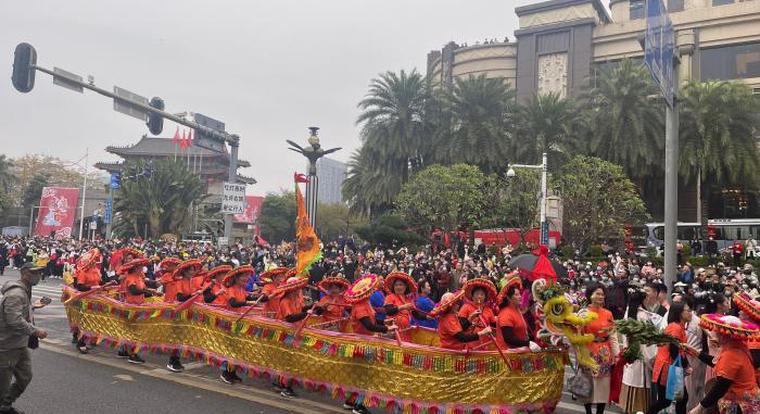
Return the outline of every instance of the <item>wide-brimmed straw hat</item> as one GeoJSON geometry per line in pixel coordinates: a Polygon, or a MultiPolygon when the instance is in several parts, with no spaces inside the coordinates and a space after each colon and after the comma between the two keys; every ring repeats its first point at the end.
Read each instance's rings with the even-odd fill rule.
{"type": "Polygon", "coordinates": [[[211,279],[221,274],[226,274],[233,270],[233,267],[229,265],[220,265],[213,268],[206,273],[206,277],[207,279],[211,279]]]}
{"type": "Polygon", "coordinates": [[[402,281],[406,286],[407,291],[406,293],[407,295],[416,293],[418,288],[417,284],[412,277],[408,274],[404,272],[391,272],[385,277],[384,284],[385,290],[390,294],[394,293],[393,287],[396,281],[402,281]]]}
{"type": "Polygon", "coordinates": [[[760,302],[753,299],[745,292],[741,292],[734,295],[734,304],[749,318],[756,323],[760,323],[760,302]]]}
{"type": "Polygon", "coordinates": [[[169,266],[177,266],[182,263],[182,260],[178,258],[174,257],[168,257],[159,262],[159,266],[161,270],[165,270],[169,266]]]}
{"type": "Polygon", "coordinates": [[[489,279],[483,278],[476,278],[466,282],[463,287],[463,291],[465,296],[468,300],[472,300],[472,295],[475,290],[479,288],[483,289],[486,293],[486,297],[485,301],[487,302],[496,300],[498,294],[495,285],[489,279]]]}
{"type": "Polygon", "coordinates": [[[720,334],[728,336],[739,341],[755,342],[760,340],[760,327],[754,323],[746,321],[734,316],[718,314],[705,314],[700,317],[700,327],[707,330],[720,334]]]}
{"type": "Polygon", "coordinates": [[[275,295],[280,293],[285,294],[294,291],[300,290],[304,288],[308,283],[308,279],[293,276],[288,279],[288,280],[276,288],[274,292],[275,295]]]}
{"type": "Polygon", "coordinates": [[[449,292],[445,293],[441,298],[438,304],[428,313],[432,317],[437,317],[447,312],[456,304],[460,302],[464,299],[464,292],[461,290],[453,293],[449,292]]]}
{"type": "Polygon", "coordinates": [[[175,269],[172,274],[174,279],[179,279],[182,277],[182,273],[186,270],[193,268],[200,270],[203,265],[201,261],[196,259],[189,259],[191,260],[186,260],[180,263],[175,269]]]}
{"type": "Polygon", "coordinates": [[[352,284],[344,294],[344,297],[348,303],[357,303],[370,297],[380,286],[380,277],[374,274],[369,274],[364,277],[357,280],[352,284]]]}
{"type": "Polygon", "coordinates": [[[334,286],[338,286],[344,291],[350,287],[350,283],[343,277],[333,276],[335,277],[327,277],[321,280],[318,284],[319,288],[324,291],[329,291],[330,287],[334,286]]]}
{"type": "Polygon", "coordinates": [[[260,278],[263,282],[268,283],[272,282],[274,276],[279,275],[286,275],[290,268],[284,267],[276,267],[261,273],[260,278]]]}
{"type": "Polygon", "coordinates": [[[98,248],[94,248],[81,255],[78,259],[76,263],[76,268],[81,270],[86,269],[97,264],[102,260],[102,256],[98,248]]]}
{"type": "Polygon", "coordinates": [[[223,286],[229,287],[233,285],[238,277],[253,274],[254,270],[252,266],[248,265],[244,265],[228,272],[223,279],[223,286]]]}
{"type": "Polygon", "coordinates": [[[501,290],[500,290],[496,299],[497,304],[501,304],[505,297],[506,297],[507,293],[512,286],[516,286],[521,289],[522,287],[522,282],[519,276],[513,276],[508,278],[501,290]]]}
{"type": "Polygon", "coordinates": [[[138,267],[143,267],[149,265],[150,263],[149,259],[145,258],[136,258],[126,263],[120,267],[121,272],[125,272],[133,268],[138,267]]]}

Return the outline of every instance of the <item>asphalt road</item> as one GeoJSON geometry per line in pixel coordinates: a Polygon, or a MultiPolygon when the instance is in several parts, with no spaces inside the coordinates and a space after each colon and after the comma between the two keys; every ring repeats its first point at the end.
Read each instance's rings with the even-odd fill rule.
{"type": "MultiPolygon", "coordinates": [[[[233,386],[224,384],[219,380],[217,371],[199,362],[185,363],[186,371],[180,374],[172,373],[165,369],[166,356],[146,355],[147,364],[134,366],[116,357],[113,350],[95,347],[88,355],[80,355],[70,342],[71,336],[63,307],[60,301],[61,279],[48,279],[33,288],[33,301],[45,295],[53,298],[53,303],[35,312],[35,323],[48,331],[49,336],[33,354],[34,380],[16,405],[28,413],[77,413],[104,412],[110,414],[130,414],[158,409],[162,414],[221,413],[346,413],[337,402],[322,395],[299,390],[299,398],[290,400],[279,397],[266,381],[246,379],[244,383],[233,386]]],[[[585,413],[583,406],[572,401],[569,394],[563,392],[563,397],[555,412],[559,414],[585,413]]],[[[18,277],[18,272],[7,268],[5,276],[0,276],[0,284],[18,277]]],[[[606,412],[618,413],[622,412],[614,407],[606,412]]],[[[375,408],[374,413],[385,412],[375,408]]]]}

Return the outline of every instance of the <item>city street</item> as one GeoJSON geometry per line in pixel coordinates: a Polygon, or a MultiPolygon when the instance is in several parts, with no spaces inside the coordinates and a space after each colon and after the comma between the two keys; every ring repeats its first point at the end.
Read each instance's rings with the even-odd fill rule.
{"type": "MultiPolygon", "coordinates": [[[[64,414],[96,411],[106,407],[114,414],[138,412],[147,405],[161,408],[164,413],[204,413],[208,412],[231,413],[345,413],[337,402],[322,395],[300,390],[300,398],[287,400],[272,391],[267,382],[261,379],[246,379],[243,385],[230,386],[221,382],[215,370],[199,362],[185,363],[186,371],[180,374],[172,373],[164,368],[166,360],[162,355],[146,355],[147,364],[132,365],[116,357],[115,352],[105,348],[96,348],[86,355],[79,354],[70,343],[71,337],[63,306],[60,301],[61,280],[48,278],[33,288],[33,300],[46,296],[53,298],[53,303],[35,313],[35,323],[49,332],[49,338],[41,342],[41,348],[33,352],[34,380],[18,402],[18,408],[30,413],[53,412],[64,414]]],[[[569,414],[584,412],[582,405],[575,403],[565,391],[556,413],[569,414]]],[[[18,271],[7,269],[5,275],[0,277],[0,284],[18,277],[18,271]]],[[[608,412],[621,412],[615,408],[608,412]]]]}

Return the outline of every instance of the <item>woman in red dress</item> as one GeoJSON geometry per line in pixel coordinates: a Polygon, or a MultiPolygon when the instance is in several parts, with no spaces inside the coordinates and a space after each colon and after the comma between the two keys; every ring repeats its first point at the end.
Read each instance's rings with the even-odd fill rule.
{"type": "MultiPolygon", "coordinates": [[[[494,327],[496,324],[496,314],[494,310],[494,304],[498,295],[494,284],[489,280],[485,278],[478,278],[467,281],[464,285],[463,289],[465,300],[458,313],[459,317],[464,318],[470,321],[471,325],[467,332],[470,333],[475,333],[487,327],[494,327]]],[[[483,338],[475,345],[482,345],[491,341],[487,338],[483,338]]]]}
{"type": "MultiPolygon", "coordinates": [[[[344,277],[326,277],[318,283],[319,289],[325,294],[315,305],[315,311],[319,312],[320,316],[326,322],[342,320],[350,309],[343,295],[350,284],[344,277]]],[[[338,322],[338,330],[343,330],[345,326],[345,322],[338,322]]]]}
{"type": "Polygon", "coordinates": [[[715,333],[720,344],[720,352],[712,364],[716,377],[715,384],[690,414],[704,414],[709,409],[717,405],[721,414],[752,414],[760,412],[760,392],[755,376],[752,357],[747,344],[760,341],[760,327],[754,323],[743,321],[737,317],[717,314],[702,315],[699,326],[715,333]]]}
{"type": "Polygon", "coordinates": [[[430,313],[430,317],[438,317],[438,326],[437,330],[442,348],[457,350],[464,350],[469,343],[474,343],[480,340],[485,336],[491,334],[492,330],[490,326],[481,329],[476,332],[469,332],[472,325],[473,325],[470,319],[461,316],[461,307],[464,294],[461,290],[455,293],[448,292],[443,295],[440,302],[430,313]]]}
{"type": "Polygon", "coordinates": [[[497,302],[499,309],[497,319],[496,342],[501,349],[511,349],[529,347],[532,351],[537,351],[541,349],[539,345],[529,340],[528,327],[520,308],[522,283],[519,277],[513,276],[507,280],[504,286],[497,297],[497,302]]]}
{"type": "MultiPolygon", "coordinates": [[[[652,377],[657,389],[657,400],[652,402],[646,414],[655,414],[671,405],[672,401],[666,398],[666,389],[669,367],[680,354],[685,373],[691,371],[688,367],[688,360],[685,353],[681,351],[682,347],[672,344],[659,346],[655,359],[652,377]]],[[[692,320],[692,312],[688,304],[681,302],[671,304],[668,314],[668,324],[664,332],[676,338],[684,346],[687,342],[686,330],[685,326],[692,320]]],[[[682,399],[676,402],[676,414],[685,414],[688,401],[688,394],[684,388],[684,394],[682,399]]]]}
{"type": "MultiPolygon", "coordinates": [[[[394,318],[395,324],[402,331],[411,326],[411,318],[414,313],[415,318],[425,319],[425,316],[415,309],[414,304],[415,296],[418,289],[417,285],[410,275],[402,272],[392,272],[385,277],[385,288],[388,293],[385,299],[384,306],[386,315],[394,318]]],[[[400,332],[401,339],[405,341],[409,341],[409,332],[400,332]]]]}

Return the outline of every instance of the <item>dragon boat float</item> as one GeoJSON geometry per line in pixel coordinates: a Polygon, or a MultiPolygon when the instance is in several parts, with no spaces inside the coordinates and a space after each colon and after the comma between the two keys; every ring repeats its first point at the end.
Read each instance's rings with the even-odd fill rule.
{"type": "Polygon", "coordinates": [[[75,289],[64,287],[65,309],[71,328],[77,330],[88,342],[115,348],[123,345],[143,352],[166,353],[178,351],[183,358],[191,358],[213,366],[228,364],[249,377],[284,377],[308,390],[326,393],[339,400],[354,396],[367,407],[379,407],[395,412],[410,413],[493,414],[552,413],[561,398],[567,351],[558,348],[535,352],[455,351],[440,348],[436,331],[424,328],[411,328],[409,342],[399,342],[389,338],[365,336],[331,330],[316,319],[303,327],[255,314],[245,315],[198,302],[178,308],[176,304],[155,302],[138,305],[125,303],[107,294],[93,294],[78,298],[75,289]]]}

